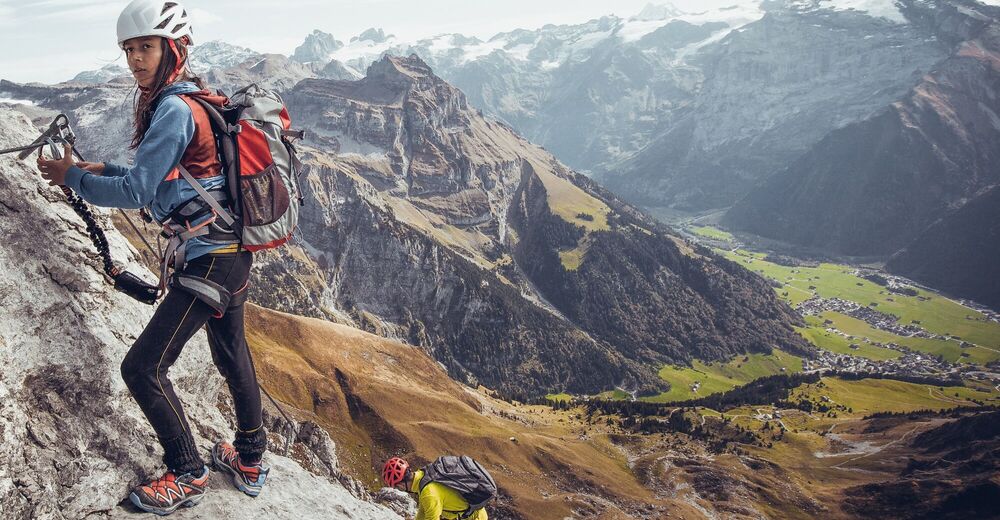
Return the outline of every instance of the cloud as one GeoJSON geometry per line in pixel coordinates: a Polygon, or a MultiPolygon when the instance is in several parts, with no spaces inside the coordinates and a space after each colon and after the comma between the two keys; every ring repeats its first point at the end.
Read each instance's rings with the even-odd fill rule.
{"type": "Polygon", "coordinates": [[[211,25],[224,20],[224,18],[205,9],[196,7],[194,8],[189,8],[191,19],[192,17],[192,23],[196,28],[199,26],[211,25]]]}

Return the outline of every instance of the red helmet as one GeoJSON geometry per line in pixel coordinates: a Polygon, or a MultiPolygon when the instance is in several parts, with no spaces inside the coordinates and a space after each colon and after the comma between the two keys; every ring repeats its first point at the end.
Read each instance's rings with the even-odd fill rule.
{"type": "Polygon", "coordinates": [[[395,457],[388,460],[385,464],[382,471],[382,478],[387,486],[392,487],[404,480],[409,467],[408,461],[398,457],[395,457]]]}

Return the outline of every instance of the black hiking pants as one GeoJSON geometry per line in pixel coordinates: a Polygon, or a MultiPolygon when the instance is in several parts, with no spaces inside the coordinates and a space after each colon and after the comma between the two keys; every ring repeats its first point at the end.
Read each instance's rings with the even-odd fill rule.
{"type": "MultiPolygon", "coordinates": [[[[246,464],[258,461],[266,446],[266,437],[262,422],[260,391],[244,331],[244,304],[235,301],[219,319],[212,308],[185,290],[172,288],[158,307],[149,323],[126,355],[121,365],[122,377],[158,436],[164,450],[163,460],[169,469],[179,474],[200,469],[204,464],[195,444],[190,427],[167,374],[188,341],[198,330],[207,325],[208,338],[214,364],[226,380],[234,402],[238,428],[234,444],[246,464]]],[[[243,251],[237,253],[203,255],[189,262],[183,273],[206,278],[224,287],[235,295],[246,288],[252,262],[252,253],[243,251]]]]}

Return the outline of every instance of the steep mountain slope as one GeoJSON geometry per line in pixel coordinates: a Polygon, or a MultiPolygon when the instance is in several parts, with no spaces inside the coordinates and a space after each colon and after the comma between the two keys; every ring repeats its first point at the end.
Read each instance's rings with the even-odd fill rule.
{"type": "Polygon", "coordinates": [[[982,6],[965,0],[956,2],[910,2],[906,11],[910,18],[936,31],[940,40],[954,48],[953,54],[928,74],[906,96],[865,121],[835,131],[781,173],[768,180],[730,211],[725,220],[734,227],[839,254],[886,256],[907,245],[947,211],[959,207],[985,187],[1000,182],[1000,171],[996,169],[1000,156],[1000,102],[996,95],[1000,85],[1000,8],[982,6]]]}
{"type": "MultiPolygon", "coordinates": [[[[5,238],[0,255],[0,372],[0,508],[7,518],[69,519],[90,518],[133,518],[134,512],[120,504],[131,485],[161,469],[155,436],[125,388],[119,373],[119,362],[153,311],[113,291],[104,279],[82,222],[55,189],[44,184],[31,163],[0,155],[0,230],[5,238]]],[[[266,455],[276,477],[259,499],[251,501],[231,487],[226,477],[212,476],[210,492],[201,505],[182,514],[185,519],[226,518],[233,510],[266,518],[316,518],[336,508],[344,518],[379,520],[397,517],[388,509],[354,498],[331,474],[311,474],[297,461],[272,454],[266,455]]],[[[230,407],[222,379],[214,368],[204,335],[198,335],[170,373],[204,451],[214,440],[231,436],[230,416],[219,412],[230,407]]],[[[37,130],[21,115],[0,107],[0,149],[33,141],[37,130]]],[[[309,464],[326,459],[337,469],[332,443],[297,443],[297,459],[309,464]]],[[[102,215],[114,259],[128,262],[148,279],[152,275],[134,263],[134,252],[102,215]]]]}
{"type": "Polygon", "coordinates": [[[1000,187],[994,187],[929,227],[912,243],[891,257],[885,267],[890,271],[951,294],[961,296],[1000,309],[1000,212],[1000,187]]]}
{"type": "Polygon", "coordinates": [[[1000,411],[964,417],[919,434],[911,442],[913,453],[898,479],[846,489],[846,510],[860,518],[884,518],[888,517],[904,519],[932,518],[951,519],[976,518],[997,518],[995,503],[1000,496],[1000,484],[995,480],[1000,468],[1000,411]]]}
{"type": "MultiPolygon", "coordinates": [[[[738,352],[802,347],[788,325],[792,318],[763,280],[705,251],[698,252],[500,124],[483,118],[469,107],[462,93],[435,76],[418,57],[388,57],[370,67],[367,77],[357,82],[306,80],[286,97],[300,124],[313,130],[306,197],[319,203],[305,207],[301,226],[305,250],[317,265],[290,269],[322,278],[306,301],[284,294],[273,304],[282,309],[343,309],[355,319],[377,317],[371,328],[425,347],[456,377],[508,392],[531,393],[568,388],[589,392],[615,384],[645,392],[658,385],[649,368],[670,359],[728,356],[738,352]]],[[[262,290],[260,302],[271,304],[262,290]]]]}
{"type": "Polygon", "coordinates": [[[768,4],[766,15],[687,59],[703,73],[705,80],[689,105],[673,112],[660,133],[646,148],[597,176],[609,188],[641,204],[691,210],[727,207],[749,191],[759,179],[765,179],[819,142],[828,132],[868,117],[905,93],[923,72],[945,56],[944,49],[917,26],[872,17],[863,12],[829,10],[817,2],[779,2],[768,4]]]}

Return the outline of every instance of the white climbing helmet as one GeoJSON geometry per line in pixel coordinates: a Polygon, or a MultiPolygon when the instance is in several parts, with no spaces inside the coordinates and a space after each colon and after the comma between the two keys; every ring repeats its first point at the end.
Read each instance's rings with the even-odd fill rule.
{"type": "Polygon", "coordinates": [[[122,11],[117,24],[117,33],[119,47],[126,40],[138,37],[151,36],[158,36],[173,40],[187,36],[190,44],[194,44],[192,27],[189,15],[183,6],[178,2],[159,0],[134,0],[122,11]]]}

